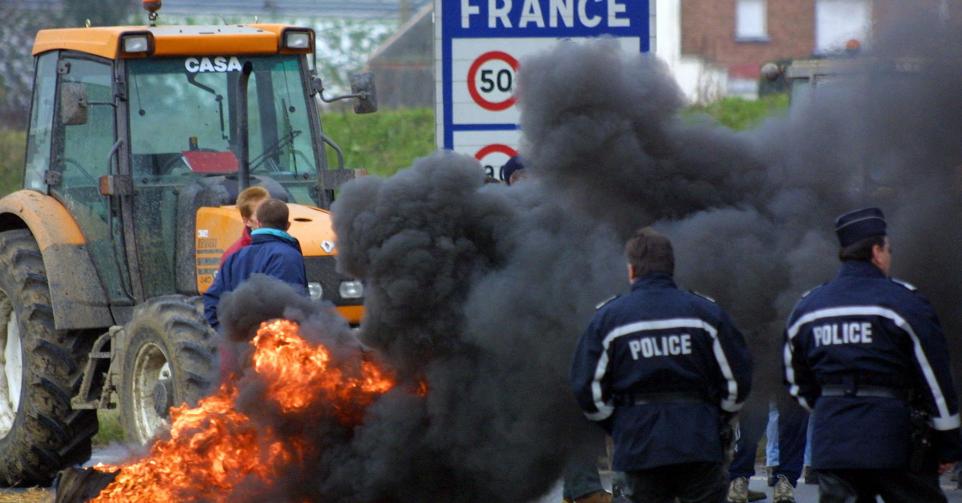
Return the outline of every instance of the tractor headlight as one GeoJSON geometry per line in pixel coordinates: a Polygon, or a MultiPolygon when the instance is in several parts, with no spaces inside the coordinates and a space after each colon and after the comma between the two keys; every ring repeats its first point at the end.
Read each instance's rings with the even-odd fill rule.
{"type": "Polygon", "coordinates": [[[289,29],[284,30],[282,37],[282,48],[289,50],[310,52],[313,48],[313,31],[308,29],[289,29]]]}
{"type": "Polygon", "coordinates": [[[312,300],[318,300],[322,299],[323,295],[323,288],[319,282],[308,282],[308,291],[309,295],[312,300]]]}
{"type": "Polygon", "coordinates": [[[339,293],[341,298],[348,299],[358,299],[363,297],[364,289],[362,282],[357,280],[351,281],[342,281],[339,287],[339,293]]]}
{"type": "Polygon", "coordinates": [[[153,37],[151,33],[147,32],[127,33],[121,37],[120,45],[121,51],[124,56],[146,56],[151,54],[154,49],[153,37]]]}

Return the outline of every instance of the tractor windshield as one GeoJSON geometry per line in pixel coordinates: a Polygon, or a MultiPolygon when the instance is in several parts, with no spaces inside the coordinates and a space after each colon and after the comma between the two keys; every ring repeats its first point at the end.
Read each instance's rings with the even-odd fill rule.
{"type": "Polygon", "coordinates": [[[276,55],[259,57],[245,56],[219,56],[131,60],[127,62],[128,74],[129,116],[133,174],[138,185],[181,185],[196,177],[216,175],[235,176],[238,170],[239,146],[236,129],[239,115],[236,110],[237,81],[244,63],[249,62],[254,66],[248,86],[249,153],[251,176],[272,178],[285,186],[293,202],[316,204],[317,162],[311,139],[311,121],[299,56],[276,55]]]}

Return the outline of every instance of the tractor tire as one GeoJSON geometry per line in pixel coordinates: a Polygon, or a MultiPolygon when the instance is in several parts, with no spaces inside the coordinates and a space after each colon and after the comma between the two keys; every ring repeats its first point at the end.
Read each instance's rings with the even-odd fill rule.
{"type": "Polygon", "coordinates": [[[70,400],[79,391],[83,371],[95,334],[85,331],[55,330],[48,283],[42,256],[37,245],[28,229],[0,231],[0,358],[0,484],[11,486],[47,485],[62,467],[87,461],[91,453],[90,439],[98,430],[96,411],[91,410],[72,410],[70,400]]]}
{"type": "Polygon", "coordinates": [[[137,307],[131,320],[125,327],[127,342],[123,357],[123,381],[120,386],[121,421],[128,441],[145,445],[159,433],[169,429],[168,408],[186,403],[192,405],[210,392],[217,383],[216,347],[215,333],[188,297],[177,295],[169,295],[152,299],[137,307]]]}

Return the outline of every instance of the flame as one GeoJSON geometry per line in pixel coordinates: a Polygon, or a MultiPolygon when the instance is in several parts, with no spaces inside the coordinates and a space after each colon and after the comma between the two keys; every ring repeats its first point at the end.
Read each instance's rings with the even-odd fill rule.
{"type": "Polygon", "coordinates": [[[266,327],[251,341],[255,348],[253,362],[255,371],[269,383],[268,393],[281,407],[285,413],[295,412],[310,406],[314,400],[322,399],[333,405],[345,422],[353,423],[360,419],[357,415],[378,396],[390,390],[395,385],[393,381],[385,377],[377,366],[370,362],[361,362],[361,377],[345,377],[343,370],[331,366],[330,352],[322,346],[313,347],[288,327],[292,322],[285,320],[275,320],[267,323],[266,327]]]}
{"type": "MultiPolygon", "coordinates": [[[[98,464],[96,470],[120,473],[92,502],[148,501],[228,501],[231,489],[242,481],[254,479],[267,482],[277,477],[289,465],[303,459],[307,445],[294,439],[282,442],[271,428],[258,425],[235,407],[238,391],[234,382],[223,383],[215,394],[203,399],[193,409],[185,405],[171,408],[170,437],[153,443],[147,458],[122,466],[98,464]]],[[[333,360],[330,351],[322,345],[313,345],[300,337],[298,324],[288,320],[272,320],[261,325],[254,340],[253,368],[259,379],[267,383],[265,395],[288,416],[318,405],[329,405],[338,420],[347,426],[357,424],[363,417],[364,408],[392,388],[395,382],[372,362],[362,361],[354,369],[333,360]]]]}

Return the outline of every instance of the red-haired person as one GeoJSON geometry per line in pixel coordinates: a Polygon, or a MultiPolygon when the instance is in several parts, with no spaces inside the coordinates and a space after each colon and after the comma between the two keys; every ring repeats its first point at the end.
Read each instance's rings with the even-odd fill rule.
{"type": "Polygon", "coordinates": [[[228,257],[252,242],[251,231],[257,228],[256,211],[259,205],[264,201],[270,198],[269,192],[263,187],[257,186],[253,186],[241,191],[236,200],[236,205],[240,213],[244,226],[243,232],[240,238],[236,241],[225,251],[220,260],[221,266],[228,257]]]}

